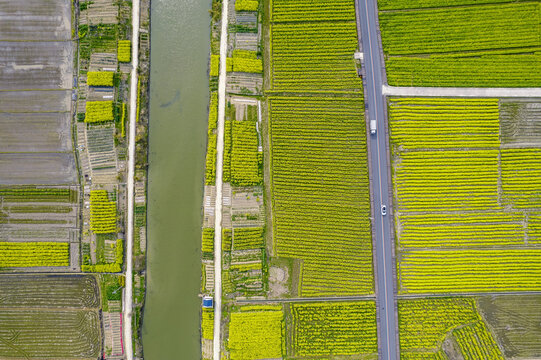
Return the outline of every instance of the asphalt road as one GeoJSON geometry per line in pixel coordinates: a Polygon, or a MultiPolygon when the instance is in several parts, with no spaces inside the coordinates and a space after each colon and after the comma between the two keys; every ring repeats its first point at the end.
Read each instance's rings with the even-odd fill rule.
{"type": "Polygon", "coordinates": [[[363,57],[364,79],[365,86],[364,91],[365,102],[369,119],[377,119],[377,131],[375,135],[370,135],[370,141],[371,183],[373,198],[373,230],[375,235],[376,253],[376,296],[379,337],[379,359],[392,360],[399,359],[398,348],[398,339],[395,312],[394,281],[393,272],[394,262],[392,256],[392,241],[391,230],[392,212],[389,196],[389,178],[388,167],[389,163],[386,145],[386,130],[384,114],[384,108],[385,104],[382,92],[382,61],[379,48],[377,17],[377,0],[357,0],[358,4],[361,35],[363,57]],[[381,207],[384,203],[387,207],[387,215],[382,215],[381,207]]]}

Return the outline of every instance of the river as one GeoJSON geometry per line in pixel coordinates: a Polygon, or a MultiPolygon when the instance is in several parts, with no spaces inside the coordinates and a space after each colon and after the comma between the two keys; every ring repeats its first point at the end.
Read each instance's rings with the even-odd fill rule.
{"type": "Polygon", "coordinates": [[[143,347],[146,360],[200,359],[199,320],[200,300],[199,296],[201,264],[200,259],[201,214],[206,136],[208,96],[208,79],[207,74],[210,39],[210,0],[152,0],[151,17],[151,60],[149,154],[147,272],[147,292],[143,326],[143,347]]]}

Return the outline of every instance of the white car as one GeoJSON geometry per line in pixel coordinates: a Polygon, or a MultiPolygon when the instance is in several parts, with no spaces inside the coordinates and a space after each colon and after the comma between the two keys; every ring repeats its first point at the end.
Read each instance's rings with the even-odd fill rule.
{"type": "Polygon", "coordinates": [[[381,213],[384,217],[387,213],[386,208],[386,205],[381,205],[381,213]]]}

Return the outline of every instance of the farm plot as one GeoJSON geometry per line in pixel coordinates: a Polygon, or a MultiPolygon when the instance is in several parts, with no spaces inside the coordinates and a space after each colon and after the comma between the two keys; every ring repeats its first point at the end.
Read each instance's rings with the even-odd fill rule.
{"type": "Polygon", "coordinates": [[[397,214],[398,260],[399,292],[427,293],[436,292],[536,290],[541,288],[539,276],[541,270],[540,249],[535,246],[537,237],[535,209],[541,206],[539,200],[541,186],[538,180],[541,160],[539,149],[501,149],[499,138],[499,113],[497,100],[487,99],[458,100],[452,99],[392,98],[389,103],[390,133],[393,157],[393,182],[397,214]],[[531,231],[527,232],[527,223],[531,217],[531,231]]]}
{"type": "Polygon", "coordinates": [[[69,244],[58,242],[0,242],[0,268],[15,267],[55,266],[69,266],[69,244]]]}
{"type": "Polygon", "coordinates": [[[487,327],[478,313],[476,304],[474,299],[458,298],[440,298],[433,299],[399,300],[398,304],[399,334],[401,355],[401,359],[430,359],[439,360],[447,359],[442,347],[444,341],[454,339],[458,344],[463,359],[503,359],[502,355],[487,327]]]}
{"type": "Polygon", "coordinates": [[[380,11],[380,20],[383,46],[387,59],[387,71],[389,84],[395,86],[460,86],[497,87],[540,86],[541,78],[535,70],[540,68],[538,52],[541,46],[541,33],[539,32],[541,3],[533,2],[490,4],[471,6],[455,6],[427,9],[400,11],[380,11]]]}
{"type": "Polygon", "coordinates": [[[227,347],[229,350],[229,358],[233,360],[264,359],[281,358],[283,353],[284,340],[282,335],[284,327],[284,314],[281,306],[262,305],[260,306],[245,306],[241,307],[236,311],[231,312],[229,326],[229,337],[227,341],[227,347]]]}
{"type": "Polygon", "coordinates": [[[73,50],[70,42],[63,41],[59,42],[49,41],[45,42],[31,41],[23,41],[19,42],[9,41],[3,41],[0,37],[0,64],[4,64],[0,71],[0,78],[2,81],[0,84],[0,90],[25,90],[70,89],[72,82],[72,66],[73,50]]]}
{"type": "Polygon", "coordinates": [[[277,23],[282,22],[311,21],[355,21],[355,13],[354,2],[349,0],[298,0],[293,2],[285,0],[271,0],[271,22],[277,23]]]}
{"type": "Polygon", "coordinates": [[[225,124],[224,159],[224,174],[223,178],[225,182],[229,182],[235,186],[246,186],[261,185],[263,180],[262,167],[262,152],[259,152],[259,143],[257,127],[256,123],[257,119],[257,106],[248,106],[248,111],[251,115],[246,115],[240,120],[227,120],[225,124]]]}
{"type": "Polygon", "coordinates": [[[115,183],[117,180],[117,156],[114,144],[114,135],[115,129],[114,125],[93,125],[89,124],[86,129],[86,141],[93,181],[103,184],[104,183],[115,183]]]}
{"type": "Polygon", "coordinates": [[[106,190],[92,190],[90,196],[90,229],[96,234],[106,234],[115,233],[117,230],[117,216],[116,201],[111,201],[106,190]]]}
{"type": "Polygon", "coordinates": [[[487,4],[504,3],[515,2],[512,0],[378,0],[378,8],[381,10],[390,10],[411,9],[430,8],[450,6],[454,6],[475,5],[487,3],[487,4]]]}
{"type": "Polygon", "coordinates": [[[39,275],[2,275],[0,279],[0,313],[2,308],[24,307],[45,308],[64,308],[68,307],[73,308],[97,308],[99,305],[99,289],[96,280],[93,276],[39,275]]]}
{"type": "Polygon", "coordinates": [[[270,121],[271,161],[274,252],[278,256],[289,257],[302,260],[302,269],[299,289],[301,296],[346,295],[369,293],[373,291],[371,236],[369,219],[370,209],[367,167],[365,127],[362,120],[363,103],[361,98],[332,98],[270,97],[270,121]]]}
{"type": "Polygon", "coordinates": [[[71,42],[71,3],[59,0],[46,1],[39,0],[30,2],[9,2],[3,1],[0,5],[0,91],[0,112],[19,112],[23,113],[38,112],[25,118],[3,114],[0,118],[0,133],[6,136],[2,129],[16,118],[21,120],[19,125],[11,128],[6,134],[14,135],[6,143],[0,139],[0,144],[6,147],[0,156],[0,184],[72,184],[76,182],[75,160],[71,151],[71,140],[70,133],[66,131],[65,114],[56,114],[58,120],[54,120],[55,114],[42,114],[46,112],[69,112],[72,86],[73,60],[73,50],[71,42]],[[47,120],[41,124],[36,124],[36,119],[47,120]],[[30,134],[31,130],[43,130],[30,134]],[[63,89],[69,91],[57,91],[63,89]]]}
{"type": "Polygon", "coordinates": [[[77,242],[79,238],[77,229],[78,223],[78,207],[77,189],[66,187],[0,187],[0,241],[62,241],[77,242]]]}
{"type": "Polygon", "coordinates": [[[0,336],[3,340],[0,344],[0,357],[9,358],[41,359],[46,358],[74,358],[79,359],[98,358],[100,349],[100,326],[98,313],[94,310],[58,310],[50,311],[42,309],[12,309],[0,309],[0,336]]]}
{"type": "Polygon", "coordinates": [[[378,350],[377,341],[376,318],[376,311],[375,302],[371,301],[364,302],[320,303],[300,303],[291,305],[291,311],[293,318],[293,329],[292,342],[295,356],[303,357],[343,356],[376,354],[378,350]]]}
{"type": "Polygon", "coordinates": [[[501,99],[500,104],[501,140],[503,145],[516,146],[530,146],[534,145],[540,147],[541,145],[541,103],[538,101],[514,101],[501,99]]]}
{"type": "Polygon", "coordinates": [[[531,209],[534,208],[541,210],[541,148],[522,148],[520,149],[501,149],[501,158],[502,196],[504,204],[510,204],[515,208],[531,209]]]}
{"type": "Polygon", "coordinates": [[[54,41],[71,40],[70,28],[71,12],[71,4],[63,0],[52,0],[50,1],[40,0],[38,1],[2,1],[0,8],[0,40],[16,41],[19,40],[32,40],[36,41],[41,40],[54,41]]]}
{"type": "Polygon", "coordinates": [[[0,156],[0,185],[19,185],[42,184],[52,185],[63,184],[75,184],[77,180],[77,174],[75,166],[75,160],[72,153],[2,153],[0,156]]]}
{"type": "Polygon", "coordinates": [[[0,152],[57,152],[72,151],[70,120],[69,113],[6,113],[0,112],[0,152]]]}
{"type": "Polygon", "coordinates": [[[359,92],[362,85],[356,71],[353,55],[358,46],[356,26],[356,22],[321,22],[317,23],[275,23],[271,25],[271,88],[275,91],[302,92],[359,92]]]}
{"type": "Polygon", "coordinates": [[[501,346],[506,358],[535,358],[540,356],[541,352],[541,344],[539,340],[541,337],[541,297],[537,295],[531,296],[519,295],[521,296],[509,296],[483,297],[478,300],[479,309],[488,324],[493,331],[494,337],[501,346]]]}

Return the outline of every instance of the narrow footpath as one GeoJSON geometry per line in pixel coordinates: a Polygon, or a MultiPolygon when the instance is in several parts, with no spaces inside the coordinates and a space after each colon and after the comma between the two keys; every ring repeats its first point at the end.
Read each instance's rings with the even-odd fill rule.
{"type": "Polygon", "coordinates": [[[215,284],[214,293],[214,325],[213,348],[213,360],[221,360],[220,350],[221,348],[221,325],[222,303],[222,220],[222,208],[223,196],[222,192],[223,180],[223,161],[224,139],[225,106],[226,84],[226,71],[228,28],[228,8],[229,4],[228,0],[223,0],[221,24],[220,49],[220,67],[218,93],[218,107],[216,163],[216,167],[215,184],[216,188],[215,211],[214,268],[214,279],[215,284]]]}
{"type": "Polygon", "coordinates": [[[382,91],[383,95],[405,96],[445,97],[493,97],[497,98],[508,97],[517,97],[521,98],[526,97],[541,97],[541,88],[464,88],[442,87],[394,87],[386,85],[382,85],[382,91]]]}
{"type": "Polygon", "coordinates": [[[128,146],[128,166],[127,191],[128,195],[127,214],[126,253],[126,257],[125,287],[123,301],[123,320],[122,325],[124,350],[127,360],[133,360],[132,317],[133,297],[133,261],[132,256],[133,252],[134,210],[134,178],[135,156],[136,119],[138,80],[137,72],[138,68],[139,28],[140,12],[140,4],[139,0],[132,0],[132,64],[130,84],[130,104],[128,146]]]}

